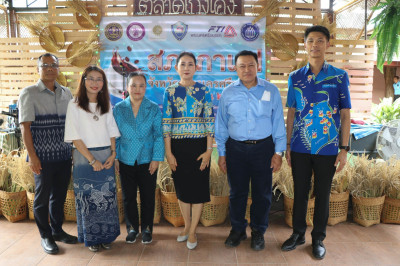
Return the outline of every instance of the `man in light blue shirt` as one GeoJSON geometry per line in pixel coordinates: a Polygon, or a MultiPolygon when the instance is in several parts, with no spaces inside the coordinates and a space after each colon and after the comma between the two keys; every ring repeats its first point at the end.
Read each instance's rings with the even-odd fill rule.
{"type": "Polygon", "coordinates": [[[249,183],[251,179],[252,204],[250,210],[250,226],[252,230],[251,246],[253,250],[261,250],[265,247],[264,234],[268,226],[268,215],[271,203],[272,187],[272,173],[280,169],[282,161],[282,154],[286,148],[286,136],[281,98],[277,87],[263,79],[257,77],[258,62],[257,53],[245,50],[238,53],[235,57],[235,66],[239,79],[225,89],[220,99],[215,126],[215,138],[218,146],[219,158],[219,166],[222,171],[227,173],[230,186],[230,217],[232,229],[224,244],[229,247],[237,247],[241,241],[247,238],[246,232],[247,222],[245,218],[246,205],[249,191],[249,183]]]}
{"type": "Polygon", "coordinates": [[[393,86],[394,90],[394,100],[392,101],[396,101],[400,96],[400,83],[399,76],[394,76],[394,82],[393,86]]]}

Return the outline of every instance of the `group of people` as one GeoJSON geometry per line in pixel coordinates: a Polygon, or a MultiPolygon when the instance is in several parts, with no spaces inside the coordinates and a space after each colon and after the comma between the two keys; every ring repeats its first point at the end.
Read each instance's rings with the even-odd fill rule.
{"type": "Polygon", "coordinates": [[[214,136],[219,154],[218,166],[227,174],[230,187],[230,219],[232,228],[225,242],[226,247],[236,247],[247,237],[245,213],[250,183],[253,202],[250,209],[251,249],[261,250],[265,247],[264,234],[268,226],[268,218],[272,194],[272,173],[280,170],[284,151],[292,169],[295,191],[293,219],[293,234],[282,244],[282,250],[288,251],[305,242],[306,222],[306,211],[312,173],[314,173],[314,193],[316,198],[312,239],[313,256],[321,260],[325,255],[324,241],[328,216],[330,188],[334,173],[341,170],[346,163],[350,125],[350,111],[349,82],[347,73],[328,64],[323,58],[329,45],[330,33],[324,26],[312,26],[305,31],[305,45],[309,61],[306,66],[290,74],[288,84],[286,129],[280,92],[276,86],[257,76],[258,62],[257,54],[251,51],[241,51],[234,57],[238,80],[225,88],[221,96],[215,118],[210,89],[194,80],[197,62],[193,53],[183,52],[177,57],[175,68],[181,80],[165,89],[162,114],[157,104],[146,98],[146,76],[142,73],[131,73],[128,78],[128,97],[111,108],[106,75],[98,66],[89,66],[84,70],[74,98],[69,90],[55,82],[59,72],[59,62],[56,56],[48,53],[38,57],[40,79],[37,84],[23,89],[18,102],[22,135],[29,158],[29,164],[35,176],[34,216],[41,236],[41,244],[45,252],[53,255],[59,251],[55,241],[73,244],[81,241],[93,252],[109,248],[120,233],[116,193],[115,169],[120,175],[127,232],[126,243],[134,243],[141,233],[142,243],[147,244],[152,242],[157,167],[165,157],[171,169],[179,205],[184,219],[184,228],[177,238],[177,242],[186,242],[187,249],[194,249],[198,244],[196,231],[204,203],[210,201],[209,176],[214,136]],[[76,203],[78,238],[63,231],[63,207],[73,164],[73,181],[76,203]],[[138,187],[140,192],[140,224],[136,198],[138,187]]]}

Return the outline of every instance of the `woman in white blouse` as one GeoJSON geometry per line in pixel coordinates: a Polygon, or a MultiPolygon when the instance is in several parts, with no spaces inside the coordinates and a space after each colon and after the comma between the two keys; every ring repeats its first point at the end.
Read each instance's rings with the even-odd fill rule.
{"type": "Polygon", "coordinates": [[[121,136],[114,119],[110,103],[106,77],[102,69],[95,66],[89,66],[84,71],[81,78],[76,96],[69,104],[66,117],[65,132],[65,142],[73,142],[74,147],[73,154],[73,174],[77,216],[78,242],[84,242],[90,251],[97,252],[102,247],[109,250],[112,243],[120,233],[116,193],[114,162],[116,154],[115,147],[115,138],[121,136]]]}

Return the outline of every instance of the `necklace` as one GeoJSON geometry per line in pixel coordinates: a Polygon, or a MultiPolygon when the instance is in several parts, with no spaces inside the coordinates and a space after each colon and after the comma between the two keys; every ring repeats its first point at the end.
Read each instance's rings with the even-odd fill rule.
{"type": "Polygon", "coordinates": [[[99,113],[97,111],[97,107],[95,112],[90,112],[94,115],[93,116],[92,118],[96,121],[100,120],[99,119],[99,115],[98,117],[99,113]]]}

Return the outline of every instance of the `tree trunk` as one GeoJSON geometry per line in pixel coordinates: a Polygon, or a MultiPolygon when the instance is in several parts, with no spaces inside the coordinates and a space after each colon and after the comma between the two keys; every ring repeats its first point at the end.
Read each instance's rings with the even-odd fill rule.
{"type": "Polygon", "coordinates": [[[396,76],[396,67],[384,66],[384,70],[385,86],[385,97],[392,97],[393,99],[394,95],[393,81],[395,74],[396,76]]]}

